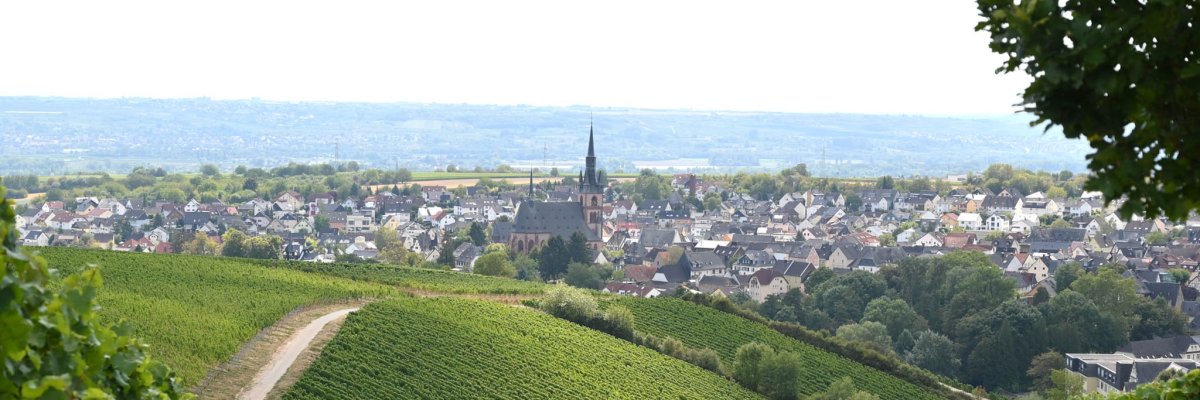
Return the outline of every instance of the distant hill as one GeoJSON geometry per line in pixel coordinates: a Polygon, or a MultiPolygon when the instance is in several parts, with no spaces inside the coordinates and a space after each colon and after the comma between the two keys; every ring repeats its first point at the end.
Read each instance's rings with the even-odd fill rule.
{"type": "Polygon", "coordinates": [[[205,99],[92,99],[0,97],[0,156],[7,161],[0,166],[0,175],[20,173],[57,174],[82,171],[126,172],[135,166],[160,166],[176,170],[195,170],[204,162],[230,169],[237,165],[272,167],[291,162],[356,161],[377,168],[406,167],[415,170],[430,170],[451,164],[466,167],[553,165],[568,170],[583,161],[589,118],[594,119],[600,165],[611,172],[630,171],[646,167],[725,171],[772,170],[805,162],[817,176],[936,175],[982,171],[988,164],[1002,162],[1033,169],[1084,171],[1087,142],[1064,139],[1060,133],[1027,127],[1028,115],[970,118],[883,115],[761,113],[611,108],[420,104],[328,103],[290,103],[249,100],[221,101],[205,99]]]}

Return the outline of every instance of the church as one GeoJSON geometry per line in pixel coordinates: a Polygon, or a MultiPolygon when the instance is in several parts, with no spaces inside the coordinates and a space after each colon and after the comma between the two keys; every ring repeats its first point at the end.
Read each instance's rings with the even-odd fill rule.
{"type": "Polygon", "coordinates": [[[602,247],[604,191],[605,186],[596,167],[596,159],[594,149],[594,132],[590,127],[588,148],[584,170],[580,173],[578,202],[550,202],[527,200],[519,205],[508,245],[520,253],[528,253],[557,235],[567,242],[573,233],[580,233],[586,238],[589,245],[593,250],[598,250],[602,247]]]}

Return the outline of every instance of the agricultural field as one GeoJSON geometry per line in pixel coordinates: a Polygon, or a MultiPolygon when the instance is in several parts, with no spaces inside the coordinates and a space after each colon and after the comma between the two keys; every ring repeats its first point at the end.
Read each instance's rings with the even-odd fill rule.
{"type": "Polygon", "coordinates": [[[681,300],[669,298],[643,299],[622,297],[607,303],[628,307],[635,314],[635,330],[661,337],[675,337],[691,348],[709,348],[718,352],[725,365],[731,365],[738,346],[752,342],[764,343],[776,349],[798,353],[803,361],[798,387],[800,394],[809,395],[825,391],[832,382],[841,377],[851,376],[859,389],[868,391],[886,399],[936,399],[938,396],[918,386],[883,372],[785,336],[762,324],[753,322],[737,316],[681,300]]]}
{"type": "Polygon", "coordinates": [[[379,283],[386,285],[423,291],[458,294],[489,294],[530,295],[543,294],[548,285],[540,283],[458,272],[396,266],[381,264],[333,264],[255,260],[246,260],[270,266],[379,283]]]}
{"type": "Polygon", "coordinates": [[[710,398],[731,399],[760,397],[731,381],[684,362],[537,311],[483,301],[440,297],[436,298],[402,298],[374,303],[350,315],[338,334],[283,399],[513,398],[536,399],[617,398],[710,398]]]}
{"type": "Polygon", "coordinates": [[[174,369],[186,387],[195,387],[211,368],[228,359],[260,331],[299,307],[354,298],[376,298],[393,296],[396,292],[387,286],[264,266],[238,259],[176,255],[147,254],[51,247],[37,249],[51,267],[65,274],[77,272],[89,264],[99,265],[104,284],[98,295],[102,318],[110,322],[125,320],[134,328],[135,334],[151,345],[153,355],[174,369]]]}

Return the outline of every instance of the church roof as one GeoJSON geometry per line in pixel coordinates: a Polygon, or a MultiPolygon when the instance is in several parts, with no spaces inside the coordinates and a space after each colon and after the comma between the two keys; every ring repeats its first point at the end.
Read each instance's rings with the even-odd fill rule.
{"type": "Polygon", "coordinates": [[[575,202],[552,202],[526,201],[519,206],[512,232],[517,233],[549,233],[555,236],[559,236],[566,240],[575,232],[579,232],[590,242],[601,240],[594,231],[590,230],[586,223],[582,205],[575,202]]]}

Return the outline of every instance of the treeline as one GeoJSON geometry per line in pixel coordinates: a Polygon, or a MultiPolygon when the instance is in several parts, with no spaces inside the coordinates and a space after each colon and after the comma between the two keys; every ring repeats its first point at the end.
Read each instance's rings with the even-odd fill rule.
{"type": "MultiPolygon", "coordinates": [[[[1023,391],[1034,383],[1025,373],[1036,356],[1047,351],[1111,353],[1130,341],[1185,333],[1185,318],[1162,300],[1150,300],[1138,294],[1135,280],[1121,276],[1118,266],[1110,266],[1091,273],[1074,264],[1062,265],[1055,274],[1060,292],[1052,298],[1045,292],[1026,298],[1016,291],[1013,283],[980,252],[957,252],[938,258],[909,258],[894,267],[884,267],[877,275],[862,271],[836,276],[827,269],[817,270],[806,283],[807,295],[796,288],[784,295],[771,296],[759,306],[741,296],[733,300],[778,323],[793,323],[850,342],[858,342],[880,354],[901,359],[921,368],[993,390],[1023,391]]],[[[864,354],[852,358],[868,364],[879,364],[864,354]]],[[[790,330],[782,325],[776,329],[786,333],[790,330]]]]}
{"type": "Polygon", "coordinates": [[[163,200],[180,203],[195,199],[205,202],[219,201],[228,202],[241,202],[256,198],[271,199],[287,191],[295,191],[306,197],[315,193],[335,192],[340,199],[359,199],[368,192],[362,188],[367,185],[401,184],[411,181],[412,173],[406,169],[384,171],[376,169],[360,170],[355,162],[338,164],[290,164],[268,170],[239,166],[231,173],[223,173],[215,165],[205,165],[199,174],[169,173],[161,168],[135,168],[122,178],[106,174],[91,176],[41,178],[33,175],[10,176],[2,178],[6,185],[17,188],[9,197],[23,196],[29,193],[46,193],[45,200],[60,201],[83,197],[137,198],[148,201],[163,200]]]}
{"type": "MultiPolygon", "coordinates": [[[[812,177],[805,164],[800,164],[774,174],[741,172],[729,175],[703,175],[697,177],[706,182],[717,183],[734,192],[749,195],[757,200],[776,201],[785,194],[810,190],[845,194],[848,206],[860,206],[862,201],[855,193],[865,189],[891,189],[906,192],[934,191],[944,195],[956,187],[985,188],[995,192],[1013,187],[1025,194],[1041,192],[1052,198],[1077,197],[1083,193],[1087,175],[1078,175],[1066,170],[1058,172],[1033,171],[1014,167],[1008,164],[992,164],[981,174],[968,173],[963,182],[952,182],[940,178],[924,177],[905,177],[882,176],[870,179],[812,177]]],[[[662,200],[670,198],[673,193],[678,193],[684,201],[700,210],[713,209],[728,197],[699,194],[684,190],[673,189],[671,185],[672,176],[658,174],[651,170],[643,170],[635,180],[618,185],[617,195],[640,204],[647,200],[662,200]]]]}

